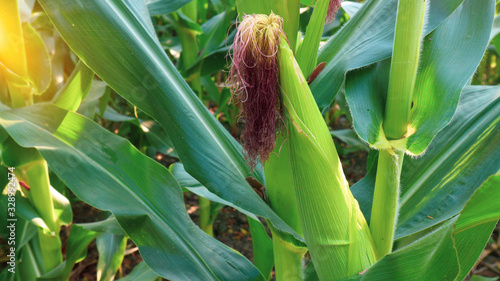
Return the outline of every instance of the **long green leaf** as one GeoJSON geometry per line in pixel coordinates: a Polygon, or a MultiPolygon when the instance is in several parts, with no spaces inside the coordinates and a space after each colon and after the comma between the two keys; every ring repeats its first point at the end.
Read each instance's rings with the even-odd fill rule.
{"type": "Polygon", "coordinates": [[[445,280],[453,280],[458,273],[458,260],[456,255],[454,255],[455,250],[452,237],[453,231],[453,226],[458,218],[453,218],[442,227],[412,244],[404,248],[387,255],[371,267],[364,273],[357,277],[348,280],[409,280],[407,279],[432,281],[445,280]]]}
{"type": "MultiPolygon", "coordinates": [[[[304,240],[279,218],[252,189],[245,179],[251,173],[244,160],[241,147],[199,100],[171,63],[156,38],[152,36],[149,25],[143,17],[145,7],[136,3],[132,5],[129,1],[118,2],[109,0],[55,0],[42,0],[40,2],[62,36],[77,55],[100,77],[118,93],[159,122],[168,134],[187,171],[217,196],[259,216],[266,218],[290,240],[304,240]]],[[[252,175],[260,181],[264,182],[262,172],[258,170],[252,175]]]]}
{"type": "Polygon", "coordinates": [[[85,117],[64,110],[50,104],[39,104],[21,109],[1,112],[0,123],[17,142],[26,147],[36,147],[49,164],[52,169],[79,198],[97,208],[111,211],[127,234],[139,247],[142,256],[151,268],[164,277],[176,280],[254,280],[264,280],[258,270],[243,256],[207,235],[192,223],[185,210],[180,186],[167,169],[138,151],[127,141],[111,133],[85,117]]]}

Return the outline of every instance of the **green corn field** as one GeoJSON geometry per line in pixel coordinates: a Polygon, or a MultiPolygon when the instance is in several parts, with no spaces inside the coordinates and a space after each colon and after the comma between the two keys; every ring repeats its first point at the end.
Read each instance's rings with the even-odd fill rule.
{"type": "Polygon", "coordinates": [[[0,281],[197,281],[337,281],[344,280],[383,281],[500,280],[500,46],[500,0],[23,0],[0,0],[0,277],[0,281]]]}

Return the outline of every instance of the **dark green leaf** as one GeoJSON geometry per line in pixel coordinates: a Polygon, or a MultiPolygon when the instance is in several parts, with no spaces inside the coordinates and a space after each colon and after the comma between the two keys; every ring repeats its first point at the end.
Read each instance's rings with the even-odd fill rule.
{"type": "Polygon", "coordinates": [[[112,215],[106,219],[105,220],[91,223],[83,223],[77,224],[80,226],[88,230],[90,230],[96,232],[104,232],[111,233],[117,235],[125,235],[125,233],[119,224],[114,216],[115,215],[112,215]]]}
{"type": "Polygon", "coordinates": [[[170,13],[176,11],[193,0],[145,0],[148,10],[151,16],[161,15],[170,13]]]}
{"type": "Polygon", "coordinates": [[[180,186],[167,169],[138,151],[127,141],[111,133],[85,117],[61,109],[49,104],[38,104],[33,106],[15,110],[0,112],[0,123],[16,141],[27,147],[36,147],[47,161],[50,167],[80,199],[99,209],[111,211],[127,234],[138,246],[145,261],[157,272],[168,279],[193,280],[235,280],[264,280],[257,269],[244,257],[206,234],[193,224],[186,212],[180,186]]]}
{"type": "Polygon", "coordinates": [[[149,268],[145,262],[141,262],[139,265],[135,266],[132,272],[125,277],[117,280],[120,281],[139,281],[137,280],[144,281],[154,281],[159,277],[154,271],[149,268]]]}

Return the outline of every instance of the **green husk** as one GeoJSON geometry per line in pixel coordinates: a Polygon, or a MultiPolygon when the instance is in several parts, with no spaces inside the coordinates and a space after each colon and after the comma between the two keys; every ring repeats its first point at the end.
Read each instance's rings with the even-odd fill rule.
{"type": "Polygon", "coordinates": [[[290,150],[290,163],[301,226],[314,265],[321,280],[342,280],[356,275],[375,262],[376,253],[368,226],[362,214],[356,201],[352,195],[342,170],[339,158],[330,134],[301,71],[286,40],[282,39],[280,47],[280,79],[283,104],[286,122],[286,140],[289,144],[290,150]]]}

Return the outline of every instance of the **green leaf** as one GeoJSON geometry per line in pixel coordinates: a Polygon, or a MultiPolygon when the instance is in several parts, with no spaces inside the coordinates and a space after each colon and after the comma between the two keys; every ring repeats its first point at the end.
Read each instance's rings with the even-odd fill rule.
{"type": "Polygon", "coordinates": [[[70,111],[76,111],[87,94],[91,86],[94,73],[80,60],[75,67],[75,68],[62,89],[55,95],[51,102],[62,108],[66,109],[70,111]]]}
{"type": "Polygon", "coordinates": [[[458,218],[453,218],[437,230],[431,233],[412,244],[387,255],[359,276],[348,280],[406,280],[410,276],[415,280],[426,280],[430,281],[447,280],[453,280],[458,272],[458,261],[457,256],[453,254],[455,250],[452,236],[454,224],[458,218]]]}
{"type": "Polygon", "coordinates": [[[182,163],[179,162],[171,165],[170,170],[179,183],[181,187],[185,188],[194,193],[210,200],[212,206],[215,205],[223,206],[227,205],[232,207],[247,215],[249,225],[252,237],[252,242],[254,253],[254,264],[259,269],[263,276],[268,277],[272,270],[274,264],[273,251],[273,243],[263,226],[255,215],[247,212],[231,203],[224,200],[212,193],[186,172],[182,163]]]}
{"type": "Polygon", "coordinates": [[[351,1],[343,1],[342,4],[342,8],[349,16],[351,18],[357,13],[362,6],[364,4],[360,3],[351,1]]]}
{"type": "Polygon", "coordinates": [[[452,123],[440,132],[426,152],[423,157],[410,160],[408,156],[403,167],[401,182],[400,213],[396,237],[402,237],[436,224],[458,213],[477,188],[491,175],[496,173],[500,168],[500,152],[496,144],[500,143],[500,135],[496,132],[500,127],[500,87],[466,87],[463,92],[462,98],[452,123]],[[434,219],[428,219],[428,215],[434,219]]]}
{"type": "MultiPolygon", "coordinates": [[[[16,273],[16,277],[18,281],[23,280],[37,280],[36,278],[40,276],[44,269],[42,254],[40,247],[40,240],[38,239],[38,235],[35,235],[25,246],[18,256],[23,262],[19,265],[19,274],[16,273]]],[[[33,232],[37,233],[36,228],[33,232]]]]}
{"type": "MultiPolygon", "coordinates": [[[[237,142],[214,117],[192,91],[168,59],[163,49],[156,39],[151,36],[148,25],[143,22],[147,19],[141,19],[141,7],[132,6],[125,2],[94,0],[76,1],[58,0],[54,1],[42,0],[40,2],[63,37],[75,53],[101,78],[119,94],[160,123],[168,134],[187,171],[212,192],[221,198],[253,214],[269,219],[272,224],[291,240],[303,241],[304,240],[279,218],[263,200],[254,192],[244,178],[251,175],[244,159],[241,146],[237,142]],[[78,12],[78,17],[73,16],[78,12]]],[[[264,183],[262,171],[258,170],[252,176],[264,183]]]]}
{"type": "Polygon", "coordinates": [[[122,262],[124,258],[125,251],[127,240],[125,236],[121,235],[117,235],[110,233],[103,233],[98,236],[96,240],[97,248],[99,255],[98,263],[97,268],[97,280],[102,281],[113,280],[116,273],[122,262]]]}
{"type": "Polygon", "coordinates": [[[111,233],[117,235],[125,235],[125,233],[119,224],[114,215],[110,215],[106,220],[90,223],[83,223],[77,224],[80,226],[88,230],[90,230],[96,232],[102,232],[111,233]]]}
{"type": "Polygon", "coordinates": [[[200,37],[200,46],[199,46],[202,51],[200,57],[204,57],[213,52],[217,50],[225,40],[233,19],[236,18],[236,12],[233,8],[217,15],[213,17],[203,24],[201,27],[203,31],[202,35],[200,37]]]}
{"type": "Polygon", "coordinates": [[[161,15],[170,13],[175,11],[179,9],[192,1],[193,0],[145,0],[148,10],[151,16],[161,15]]]}
{"type": "Polygon", "coordinates": [[[465,278],[469,271],[476,263],[479,257],[486,245],[500,217],[500,208],[497,201],[500,196],[500,171],[496,176],[491,176],[474,194],[462,211],[455,228],[455,238],[460,264],[460,274],[457,280],[461,280],[465,278]]]}
{"type": "Polygon", "coordinates": [[[500,206],[498,202],[500,176],[496,175],[492,177],[476,191],[465,207],[461,210],[460,215],[452,218],[443,223],[440,227],[412,243],[389,254],[371,267],[359,277],[350,280],[404,280],[408,275],[417,280],[463,280],[477,260],[492,232],[500,216],[500,206]]]}
{"type": "Polygon", "coordinates": [[[91,85],[86,95],[79,105],[77,112],[91,119],[93,119],[99,107],[99,100],[105,93],[107,86],[105,82],[98,80],[94,80],[91,85]]]}
{"type": "Polygon", "coordinates": [[[143,258],[156,272],[169,279],[210,280],[214,279],[223,280],[263,280],[261,274],[247,259],[206,234],[194,225],[186,213],[180,187],[174,177],[160,164],[137,151],[129,142],[111,133],[85,117],[64,110],[49,104],[39,104],[29,107],[0,113],[0,123],[16,141],[26,147],[36,147],[40,152],[60,179],[82,200],[99,209],[112,211],[120,225],[139,248],[143,258]]]}
{"type": "Polygon", "coordinates": [[[145,262],[141,262],[141,263],[134,267],[133,271],[125,277],[117,280],[120,281],[134,281],[138,280],[145,281],[154,281],[159,277],[154,271],[149,268],[145,262]]]}
{"type": "MultiPolygon", "coordinates": [[[[275,240],[272,241],[263,225],[259,222],[249,218],[248,222],[251,234],[252,240],[252,246],[254,258],[254,264],[259,270],[266,279],[269,280],[275,263],[275,259],[273,251],[273,244],[275,240]]],[[[274,239],[279,239],[279,237],[275,237],[274,239]]]]}
{"type": "MultiPolygon", "coordinates": [[[[351,70],[366,66],[390,57],[392,53],[396,16],[397,0],[373,0],[365,2],[359,11],[347,23],[339,32],[330,38],[325,46],[320,50],[317,63],[326,62],[327,64],[324,70],[310,86],[320,109],[323,110],[329,106],[344,82],[346,73],[351,70]]],[[[446,0],[444,1],[431,1],[428,10],[427,22],[424,23],[424,34],[428,34],[433,30],[444,20],[461,4],[464,0],[446,0]]]]}

